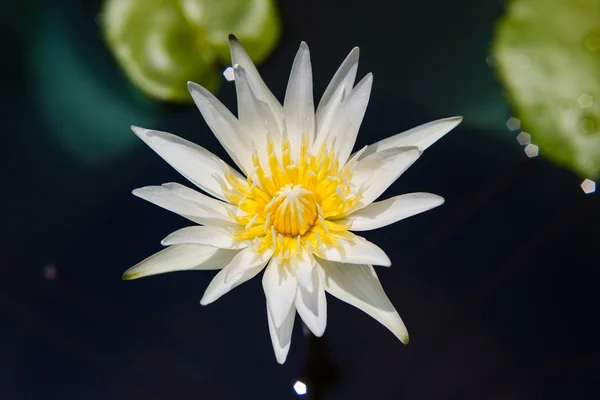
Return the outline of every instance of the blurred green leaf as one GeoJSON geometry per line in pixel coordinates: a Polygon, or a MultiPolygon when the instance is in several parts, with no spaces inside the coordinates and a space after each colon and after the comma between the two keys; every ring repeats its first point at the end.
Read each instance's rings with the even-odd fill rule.
{"type": "Polygon", "coordinates": [[[42,132],[54,136],[52,141],[61,150],[70,153],[83,163],[92,166],[104,166],[125,154],[139,141],[128,128],[131,124],[153,125],[158,111],[156,105],[131,90],[124,78],[114,69],[107,70],[102,64],[102,46],[95,50],[85,32],[80,30],[65,6],[41,8],[31,31],[33,39],[29,49],[29,66],[35,95],[32,114],[43,124],[42,132]]]}
{"type": "Polygon", "coordinates": [[[274,48],[280,36],[281,23],[273,0],[106,0],[101,16],[103,33],[118,62],[135,85],[148,95],[161,100],[176,101],[191,101],[186,85],[189,80],[196,82],[213,91],[217,89],[221,80],[218,62],[229,64],[228,35],[234,33],[245,46],[253,60],[258,63],[264,60],[274,48]]]}
{"type": "Polygon", "coordinates": [[[579,174],[591,177],[597,176],[600,171],[600,0],[512,0],[508,6],[506,15],[499,23],[494,43],[494,50],[500,78],[504,83],[513,102],[518,117],[522,119],[524,127],[532,134],[533,141],[540,146],[540,152],[560,164],[570,168],[579,174]]]}

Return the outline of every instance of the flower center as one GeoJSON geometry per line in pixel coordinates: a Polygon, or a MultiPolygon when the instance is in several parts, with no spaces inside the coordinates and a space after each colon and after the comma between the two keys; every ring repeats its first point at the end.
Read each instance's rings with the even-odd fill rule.
{"type": "Polygon", "coordinates": [[[339,238],[351,235],[347,230],[347,226],[336,221],[352,210],[360,199],[360,194],[351,190],[350,183],[354,162],[352,161],[343,166],[339,165],[335,152],[324,145],[314,154],[309,150],[309,140],[306,136],[298,149],[297,158],[293,158],[289,140],[283,140],[280,149],[276,149],[273,141],[269,140],[266,147],[260,154],[255,150],[252,155],[254,169],[248,173],[247,181],[241,181],[223,164],[225,179],[221,185],[228,200],[238,208],[231,216],[241,227],[232,233],[237,240],[251,241],[257,252],[273,250],[273,256],[287,259],[299,254],[305,250],[311,253],[318,252],[326,245],[336,245],[339,238]]]}
{"type": "Polygon", "coordinates": [[[265,211],[270,212],[272,226],[281,234],[290,236],[304,235],[314,223],[317,217],[317,208],[315,196],[312,192],[303,188],[301,184],[288,184],[276,192],[270,203],[265,207],[265,211]]]}

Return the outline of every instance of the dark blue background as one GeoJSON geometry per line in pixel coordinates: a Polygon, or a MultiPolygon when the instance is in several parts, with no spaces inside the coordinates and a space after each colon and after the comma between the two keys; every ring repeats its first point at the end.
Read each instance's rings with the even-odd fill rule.
{"type": "MultiPolygon", "coordinates": [[[[600,206],[597,195],[585,195],[579,187],[582,179],[539,158],[528,159],[505,124],[512,112],[487,62],[494,23],[502,11],[501,3],[470,0],[416,2],[314,1],[279,2],[285,29],[279,48],[260,70],[275,94],[282,100],[293,56],[301,39],[310,45],[317,99],[352,46],[361,46],[360,77],[371,70],[375,76],[372,98],[356,145],[360,147],[432,119],[465,114],[465,123],[425,152],[421,159],[387,191],[386,196],[424,190],[445,196],[445,206],[365,235],[388,252],[394,266],[377,269],[384,287],[409,328],[412,342],[406,347],[369,316],[329,296],[328,330],[322,340],[304,336],[298,319],[287,364],[276,364],[268,334],[264,298],[259,278],[248,282],[206,308],[198,302],[214,272],[180,272],[129,282],[121,281],[121,272],[161,248],[160,239],[188,222],[129,194],[133,188],[173,181],[189,184],[127,130],[130,123],[169,131],[198,143],[222,157],[228,159],[194,107],[154,104],[129,87],[102,40],[96,23],[99,1],[39,1],[29,3],[9,1],[2,16],[2,47],[0,113],[2,124],[2,218],[0,264],[0,399],[293,399],[292,385],[298,378],[306,382],[312,399],[535,399],[594,398],[600,393],[597,330],[600,206]],[[57,271],[53,280],[43,276],[50,264],[57,271]]],[[[235,108],[233,83],[224,83],[218,95],[227,106],[235,108]]]]}

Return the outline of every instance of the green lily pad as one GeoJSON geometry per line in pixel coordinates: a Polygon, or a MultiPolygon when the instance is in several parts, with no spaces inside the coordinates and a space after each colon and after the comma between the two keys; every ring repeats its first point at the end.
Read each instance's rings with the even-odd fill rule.
{"type": "Polygon", "coordinates": [[[158,107],[152,102],[130,90],[125,80],[111,69],[106,69],[99,60],[102,56],[83,44],[89,39],[83,35],[66,7],[45,7],[37,10],[36,22],[31,29],[32,37],[31,44],[27,49],[34,101],[32,105],[33,113],[43,128],[40,132],[51,136],[56,148],[47,150],[65,152],[73,156],[80,163],[90,166],[106,166],[123,156],[139,142],[127,127],[132,124],[151,125],[155,123],[158,107]]]}
{"type": "Polygon", "coordinates": [[[190,80],[199,83],[212,92],[217,89],[221,80],[219,63],[226,64],[230,62],[228,46],[228,35],[234,33],[245,46],[251,58],[258,63],[264,60],[275,47],[280,37],[281,23],[273,0],[106,0],[101,15],[101,25],[104,37],[120,65],[134,84],[149,96],[162,100],[183,102],[191,100],[185,83],[190,80]]]}
{"type": "Polygon", "coordinates": [[[541,154],[581,175],[595,177],[600,171],[600,0],[514,0],[509,3],[506,14],[499,22],[494,42],[494,54],[498,67],[499,76],[507,89],[518,117],[522,119],[524,128],[532,134],[532,140],[539,146],[541,154]]]}

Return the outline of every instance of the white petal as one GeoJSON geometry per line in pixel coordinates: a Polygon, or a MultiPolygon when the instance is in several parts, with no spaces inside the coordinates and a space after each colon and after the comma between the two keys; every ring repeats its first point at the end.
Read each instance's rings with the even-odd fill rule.
{"type": "Polygon", "coordinates": [[[422,153],[421,149],[414,147],[403,147],[399,148],[392,148],[377,152],[363,158],[357,162],[354,168],[351,183],[353,187],[359,190],[365,188],[360,201],[359,207],[363,207],[371,203],[375,200],[403,173],[415,162],[422,153]]]}
{"type": "Polygon", "coordinates": [[[336,72],[324,93],[319,103],[316,113],[316,128],[315,147],[319,147],[323,143],[328,132],[334,115],[341,103],[352,90],[357,72],[359,56],[359,48],[355,47],[349,54],[336,72]]]}
{"type": "Polygon", "coordinates": [[[297,281],[295,275],[289,265],[283,265],[278,259],[273,258],[265,270],[262,281],[264,291],[269,308],[270,314],[276,327],[280,327],[284,321],[294,301],[297,288],[297,281]]]}
{"type": "Polygon", "coordinates": [[[305,42],[302,42],[294,60],[288,83],[285,96],[283,110],[284,108],[285,123],[292,153],[292,158],[297,159],[298,153],[303,136],[307,134],[311,141],[314,135],[315,119],[312,83],[312,73],[309,49],[305,42]]]}
{"type": "Polygon", "coordinates": [[[248,270],[253,269],[259,266],[264,267],[271,257],[273,252],[272,250],[268,250],[262,253],[258,253],[252,248],[250,247],[243,250],[227,265],[225,273],[225,282],[228,283],[237,279],[239,275],[243,274],[248,270]]]}
{"type": "Polygon", "coordinates": [[[249,56],[235,36],[231,35],[229,37],[229,43],[232,61],[232,66],[239,65],[247,72],[248,80],[253,91],[256,95],[258,99],[266,103],[277,122],[280,131],[283,131],[283,111],[282,106],[265,84],[249,56]]]}
{"type": "Polygon", "coordinates": [[[316,251],[317,256],[324,259],[337,262],[356,264],[371,264],[385,266],[391,266],[391,261],[384,251],[376,245],[361,237],[356,236],[354,243],[343,239],[338,239],[339,246],[323,246],[323,248],[316,251]]]}
{"type": "Polygon", "coordinates": [[[205,291],[200,303],[203,306],[207,305],[215,301],[225,294],[232,290],[236,287],[256,276],[263,268],[265,264],[261,264],[245,270],[245,271],[238,275],[232,280],[225,282],[225,278],[227,274],[227,267],[224,268],[214,277],[205,291]]]}
{"type": "Polygon", "coordinates": [[[372,266],[368,265],[357,265],[336,263],[324,260],[318,260],[323,274],[325,288],[330,294],[347,303],[360,309],[378,321],[390,330],[405,344],[410,340],[405,325],[386,295],[372,266]]]}
{"type": "Polygon", "coordinates": [[[335,141],[335,150],[341,165],[345,164],[354,146],[368,103],[372,86],[373,79],[373,75],[369,73],[359,82],[339,107],[333,118],[332,125],[326,139],[330,147],[335,141]]]}
{"type": "Polygon", "coordinates": [[[337,223],[349,225],[351,231],[365,231],[375,229],[392,224],[398,221],[429,210],[438,206],[444,203],[444,199],[438,195],[427,193],[411,193],[393,197],[384,201],[374,202],[364,208],[354,212],[341,220],[335,221],[337,223]]]}
{"type": "Polygon", "coordinates": [[[247,247],[247,243],[234,239],[232,234],[228,229],[211,226],[193,226],[183,228],[172,233],[160,242],[163,245],[186,244],[201,244],[226,249],[238,249],[247,247]]]}
{"type": "Polygon", "coordinates": [[[245,151],[251,155],[250,149],[254,148],[258,151],[260,160],[266,163],[263,167],[268,171],[267,154],[267,138],[272,138],[278,147],[281,143],[281,133],[276,121],[271,111],[266,103],[258,98],[251,88],[249,79],[246,71],[241,66],[237,65],[234,68],[238,106],[238,115],[240,123],[248,140],[252,146],[245,151]]]}
{"type": "Polygon", "coordinates": [[[276,327],[269,310],[269,304],[267,301],[267,307],[268,325],[271,339],[276,359],[279,364],[283,364],[287,357],[290,347],[292,334],[296,311],[293,305],[289,310],[282,324],[278,327],[276,327]]]}
{"type": "Polygon", "coordinates": [[[242,130],[237,119],[233,115],[218,99],[203,87],[193,82],[188,82],[188,88],[193,99],[207,124],[216,137],[235,163],[246,173],[253,168],[251,154],[248,150],[250,142],[245,140],[245,136],[241,134],[242,130]]]}
{"type": "Polygon", "coordinates": [[[238,251],[233,250],[226,250],[208,246],[188,244],[177,245],[171,246],[153,255],[129,269],[123,275],[123,280],[137,279],[142,277],[176,271],[195,269],[207,270],[223,268],[234,258],[238,251]]]}
{"type": "Polygon", "coordinates": [[[314,282],[313,272],[316,266],[316,262],[313,257],[308,254],[308,252],[304,251],[301,256],[296,259],[295,273],[298,281],[298,285],[303,287],[307,290],[312,293],[314,291],[313,280],[314,282]]]}
{"type": "Polygon", "coordinates": [[[170,211],[174,212],[199,224],[228,227],[237,225],[229,216],[229,213],[235,212],[231,205],[215,199],[176,183],[168,183],[161,186],[149,186],[136,189],[132,192],[134,195],[170,211]]]}
{"type": "Polygon", "coordinates": [[[395,135],[370,145],[367,150],[362,156],[363,158],[369,155],[379,151],[394,147],[415,146],[420,147],[423,151],[441,138],[447,133],[456,127],[462,121],[463,117],[451,117],[430,122],[395,135]]]}
{"type": "Polygon", "coordinates": [[[324,287],[316,262],[314,260],[313,268],[311,268],[311,279],[310,288],[305,283],[298,280],[299,283],[295,300],[295,305],[298,312],[304,322],[314,335],[318,337],[322,336],[325,330],[327,321],[327,306],[324,287]]]}
{"type": "MultiPolygon", "coordinates": [[[[174,135],[164,132],[150,130],[138,127],[132,126],[131,130],[173,167],[184,176],[201,189],[214,196],[222,200],[226,200],[217,178],[223,179],[223,174],[222,167],[226,164],[212,153],[200,146],[174,135]]],[[[243,180],[242,176],[234,170],[230,170],[238,179],[243,180]]]]}

